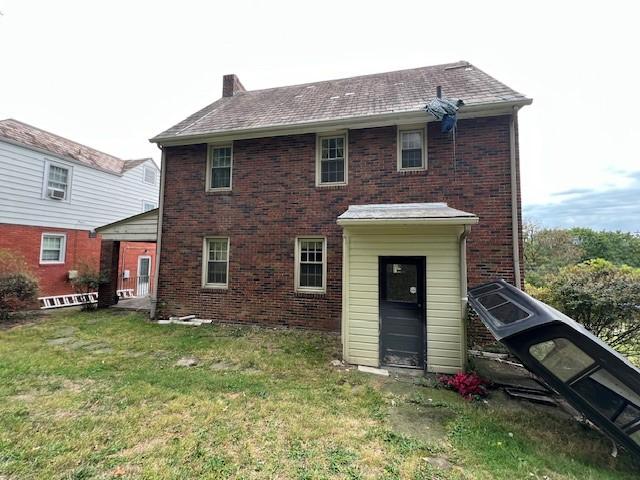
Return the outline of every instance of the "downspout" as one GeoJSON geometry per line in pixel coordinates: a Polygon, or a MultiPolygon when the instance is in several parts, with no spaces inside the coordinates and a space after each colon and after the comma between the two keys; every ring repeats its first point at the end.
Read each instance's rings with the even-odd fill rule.
{"type": "Polygon", "coordinates": [[[157,229],[156,250],[154,279],[154,292],[151,298],[150,313],[151,319],[155,318],[158,299],[158,284],[160,265],[160,258],[162,234],[162,226],[164,197],[165,175],[166,168],[165,161],[165,151],[163,147],[159,146],[161,150],[161,166],[160,185],[157,229]]]}
{"type": "Polygon", "coordinates": [[[518,172],[516,156],[516,122],[518,107],[514,106],[513,109],[510,122],[510,168],[511,180],[512,236],[513,260],[515,285],[519,290],[522,286],[520,268],[519,222],[518,213],[518,172]]]}
{"type": "Polygon", "coordinates": [[[466,368],[467,364],[467,336],[466,321],[468,301],[467,294],[467,256],[466,254],[467,238],[471,228],[469,225],[465,225],[463,230],[459,238],[459,246],[460,250],[459,254],[460,268],[460,291],[462,331],[461,340],[461,355],[463,367],[466,368]]]}

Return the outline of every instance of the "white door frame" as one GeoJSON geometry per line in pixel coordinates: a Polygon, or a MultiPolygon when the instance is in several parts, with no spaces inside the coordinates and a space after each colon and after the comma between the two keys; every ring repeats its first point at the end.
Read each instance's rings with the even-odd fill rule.
{"type": "Polygon", "coordinates": [[[137,272],[136,285],[136,296],[147,296],[150,294],[151,276],[151,263],[152,259],[150,255],[139,255],[138,258],[137,272]],[[146,276],[147,278],[145,287],[141,289],[141,265],[143,259],[148,259],[148,271],[146,276]]]}

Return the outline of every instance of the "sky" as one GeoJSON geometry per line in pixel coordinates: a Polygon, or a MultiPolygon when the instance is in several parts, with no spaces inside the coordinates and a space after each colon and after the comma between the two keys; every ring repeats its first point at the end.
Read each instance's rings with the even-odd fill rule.
{"type": "Polygon", "coordinates": [[[220,97],[223,74],[236,73],[247,89],[265,88],[466,60],[535,101],[519,113],[522,194],[525,218],[548,227],[585,226],[595,228],[640,232],[640,154],[636,139],[640,130],[640,95],[634,95],[640,78],[638,8],[631,1],[582,2],[410,1],[232,1],[70,1],[0,0],[0,118],[15,118],[123,158],[160,157],[158,148],[147,139],[220,97]]]}

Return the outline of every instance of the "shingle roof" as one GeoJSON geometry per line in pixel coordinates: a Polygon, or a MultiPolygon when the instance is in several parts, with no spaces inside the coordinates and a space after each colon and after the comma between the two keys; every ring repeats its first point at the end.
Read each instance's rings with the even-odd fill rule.
{"type": "Polygon", "coordinates": [[[422,220],[457,220],[461,223],[475,223],[478,219],[476,215],[449,207],[446,203],[406,203],[402,204],[385,204],[353,205],[349,206],[347,210],[338,217],[338,223],[342,224],[347,223],[369,222],[378,220],[382,221],[407,220],[411,221],[422,220]]]}
{"type": "Polygon", "coordinates": [[[22,122],[12,119],[0,120],[0,140],[5,139],[24,145],[47,151],[54,155],[67,158],[89,167],[117,174],[121,174],[130,169],[150,159],[130,160],[125,160],[94,149],[22,122]]]}
{"type": "Polygon", "coordinates": [[[284,126],[386,114],[422,111],[427,102],[435,96],[436,86],[442,86],[444,95],[451,98],[461,98],[469,106],[507,102],[531,102],[528,98],[503,84],[467,62],[462,62],[298,85],[251,91],[240,92],[231,97],[223,97],[153,138],[152,141],[249,129],[284,126]]]}

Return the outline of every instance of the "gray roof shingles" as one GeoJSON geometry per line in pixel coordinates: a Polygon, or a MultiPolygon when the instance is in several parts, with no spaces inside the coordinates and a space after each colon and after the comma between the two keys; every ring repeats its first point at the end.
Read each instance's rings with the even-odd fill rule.
{"type": "Polygon", "coordinates": [[[463,99],[467,106],[508,102],[530,102],[528,98],[503,84],[469,63],[463,61],[455,63],[384,73],[259,90],[240,92],[231,97],[223,97],[153,138],[152,141],[252,129],[283,126],[396,113],[417,112],[422,111],[427,102],[435,96],[436,86],[441,86],[446,97],[463,99]]]}
{"type": "Polygon", "coordinates": [[[114,156],[94,149],[22,122],[12,119],[0,120],[0,140],[4,139],[24,145],[47,151],[54,155],[70,159],[88,167],[116,174],[121,174],[151,159],[124,160],[114,156]]]}

